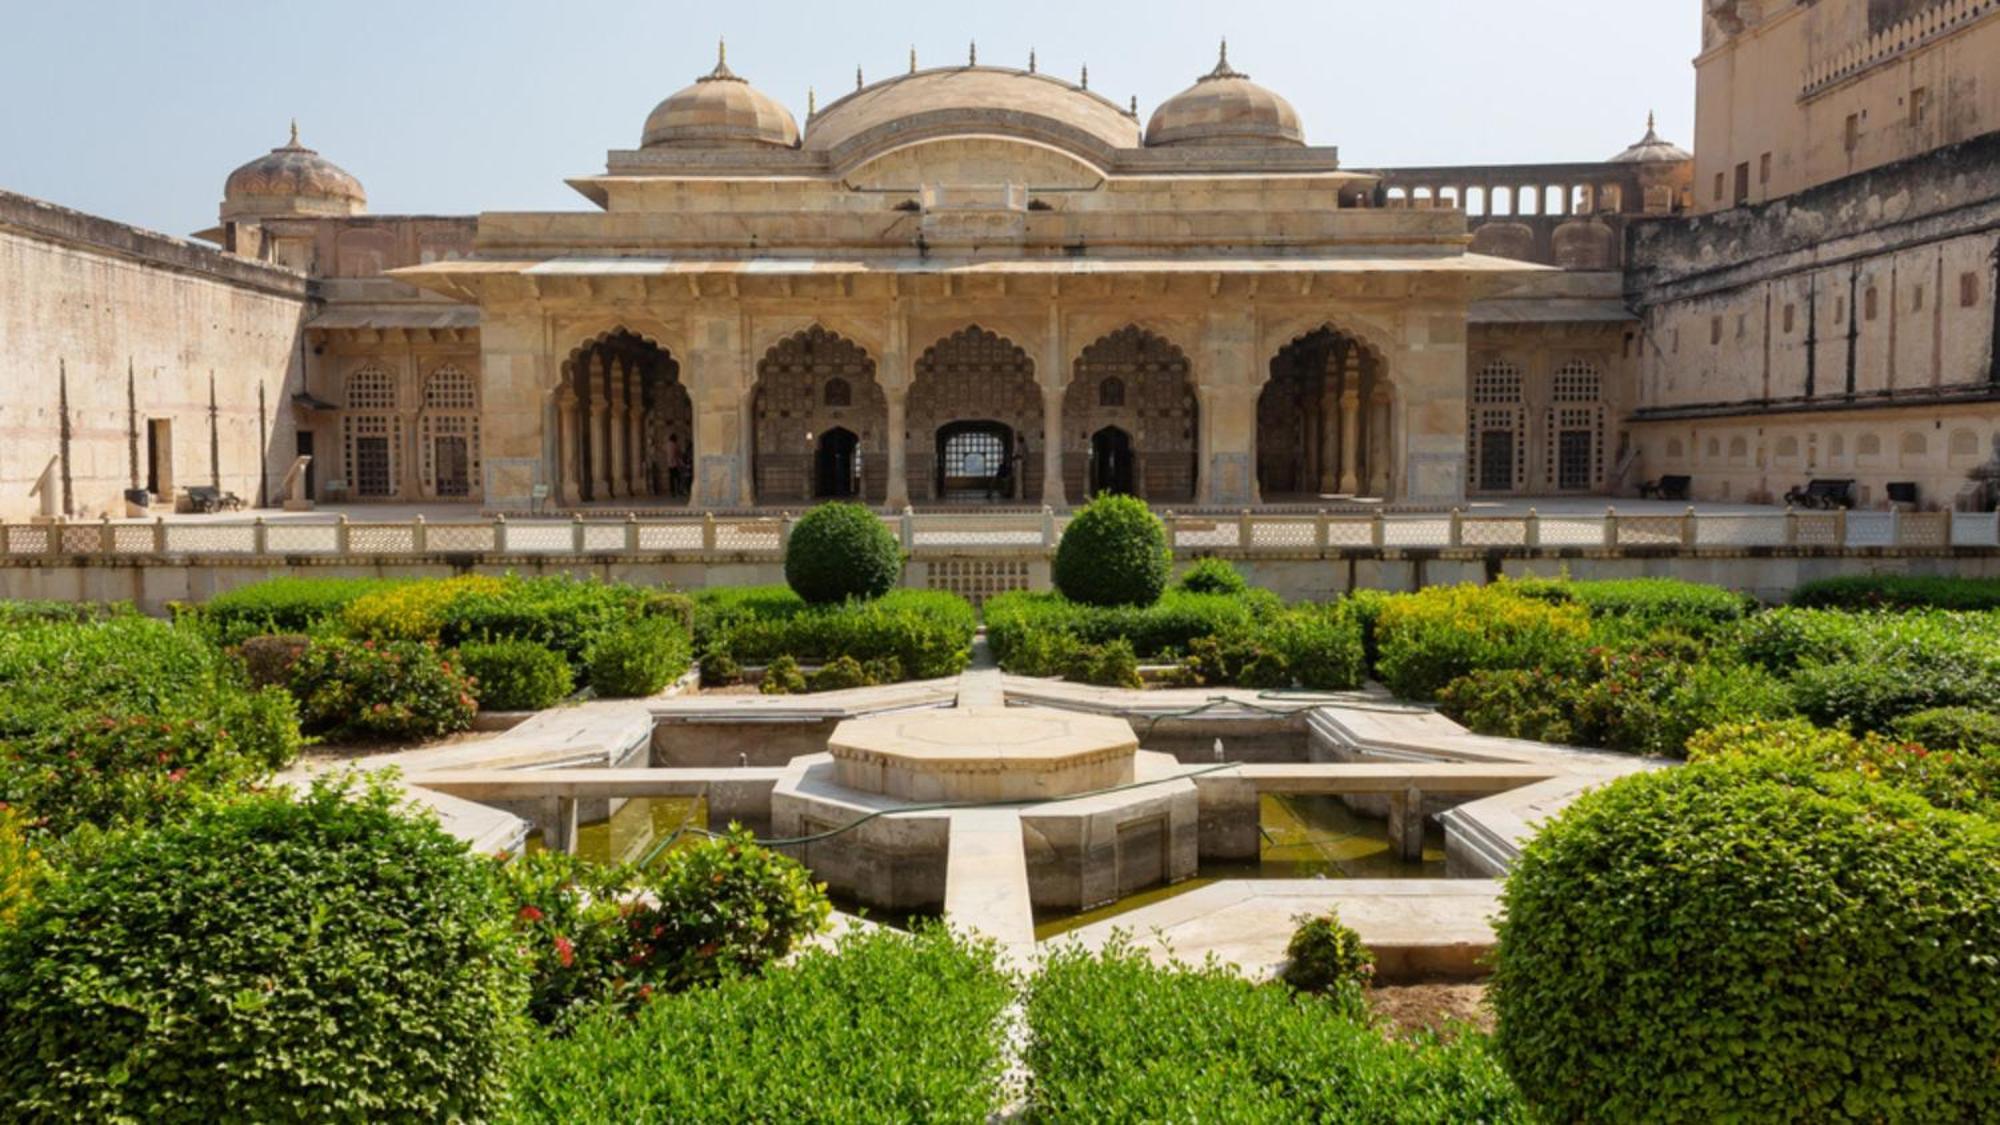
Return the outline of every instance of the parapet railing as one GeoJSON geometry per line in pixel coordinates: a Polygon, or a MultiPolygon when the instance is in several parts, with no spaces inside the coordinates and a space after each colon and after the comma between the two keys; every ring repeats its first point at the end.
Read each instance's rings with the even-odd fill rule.
{"type": "Polygon", "coordinates": [[[2000,0],[1948,0],[1869,36],[1808,69],[1803,77],[1801,97],[1810,97],[1897,57],[1910,50],[1953,33],[2000,8],[2000,0]]]}
{"type": "MultiPolygon", "coordinates": [[[[1743,514],[1621,514],[1613,508],[1601,514],[1383,514],[1244,511],[1234,516],[1162,515],[1178,554],[1284,558],[1395,554],[1413,551],[1723,553],[1755,549],[1845,550],[2000,548],[2000,513],[1784,511],[1743,514]]],[[[216,557],[362,559],[459,556],[685,557],[691,559],[781,558],[795,518],[788,514],[728,516],[706,515],[651,519],[491,519],[431,522],[418,517],[405,521],[254,519],[237,521],[0,523],[0,562],[216,557]]],[[[912,555],[1046,554],[1057,546],[1068,517],[1046,509],[1039,513],[906,513],[883,520],[912,555]]]]}

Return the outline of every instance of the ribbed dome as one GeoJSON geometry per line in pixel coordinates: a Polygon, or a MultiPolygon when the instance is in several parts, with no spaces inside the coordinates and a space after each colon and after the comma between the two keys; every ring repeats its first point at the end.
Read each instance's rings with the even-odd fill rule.
{"type": "Polygon", "coordinates": [[[365,210],[366,195],[358,179],[299,142],[297,126],[294,121],[288,143],[236,169],[226,180],[224,210],[251,210],[264,212],[289,209],[352,214],[365,210]]]}
{"type": "Polygon", "coordinates": [[[806,150],[834,150],[873,138],[885,144],[900,143],[914,137],[982,133],[1052,139],[1070,137],[1088,145],[1114,149],[1138,147],[1137,121],[1121,107],[1084,87],[1047,74],[995,67],[969,65],[912,71],[860,89],[824,108],[809,121],[804,141],[806,150]]]}
{"type": "Polygon", "coordinates": [[[713,71],[662,101],[648,116],[642,139],[642,147],[670,145],[687,147],[730,148],[767,146],[787,148],[796,146],[800,135],[794,118],[784,106],[729,70],[723,48],[719,45],[717,65],[713,71]]]}
{"type": "Polygon", "coordinates": [[[1304,134],[1298,115],[1288,101],[1230,67],[1224,42],[1217,66],[1194,85],[1164,102],[1152,115],[1144,142],[1149,146],[1193,145],[1198,146],[1248,146],[1271,145],[1304,146],[1304,134]]]}
{"type": "Polygon", "coordinates": [[[1657,134],[1654,115],[1649,114],[1646,134],[1642,139],[1611,159],[1609,163],[1679,163],[1693,160],[1692,154],[1678,146],[1664,140],[1657,134]]]}

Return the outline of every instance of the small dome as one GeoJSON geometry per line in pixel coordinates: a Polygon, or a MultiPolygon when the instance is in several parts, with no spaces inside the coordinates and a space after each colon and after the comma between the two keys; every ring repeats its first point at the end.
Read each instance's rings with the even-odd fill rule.
{"type": "Polygon", "coordinates": [[[1153,113],[1144,138],[1148,146],[1188,145],[1207,146],[1305,145],[1303,131],[1298,115],[1288,101],[1229,66],[1225,40],[1217,66],[1193,86],[1167,100],[1153,113]]]}
{"type": "Polygon", "coordinates": [[[1692,154],[1678,146],[1664,140],[1657,134],[1655,116],[1649,113],[1646,134],[1642,139],[1611,159],[1609,163],[1681,163],[1693,160],[1692,154]]]}
{"type": "Polygon", "coordinates": [[[288,143],[236,169],[226,180],[224,210],[240,212],[306,211],[320,213],[353,214],[365,211],[366,195],[358,179],[299,142],[297,123],[293,122],[288,143]]]}
{"type": "Polygon", "coordinates": [[[796,146],[800,135],[794,118],[782,104],[752,86],[727,68],[725,48],[719,44],[716,69],[661,102],[647,117],[641,147],[668,145],[715,148],[767,146],[790,148],[796,146]]]}

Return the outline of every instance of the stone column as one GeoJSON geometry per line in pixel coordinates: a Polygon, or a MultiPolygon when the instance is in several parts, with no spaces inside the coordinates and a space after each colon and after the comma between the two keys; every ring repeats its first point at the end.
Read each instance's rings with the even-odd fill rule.
{"type": "Polygon", "coordinates": [[[628,470],[630,451],[627,441],[629,412],[627,393],[627,366],[623,360],[613,360],[607,371],[608,384],[607,389],[610,408],[607,421],[610,432],[609,452],[610,458],[608,497],[629,497],[628,470]]]}
{"type": "Polygon", "coordinates": [[[1390,492],[1393,456],[1393,439],[1390,433],[1390,392],[1386,387],[1376,386],[1372,396],[1368,444],[1369,466],[1369,490],[1372,495],[1386,498],[1390,492]]]}
{"type": "Polygon", "coordinates": [[[591,461],[592,499],[601,500],[610,498],[610,470],[609,453],[610,433],[607,373],[601,355],[593,355],[589,367],[589,379],[591,438],[591,461]]]}
{"type": "Polygon", "coordinates": [[[626,446],[627,454],[626,495],[636,497],[647,494],[644,448],[644,432],[645,412],[643,387],[644,373],[636,364],[627,371],[626,401],[627,405],[627,429],[626,446]]]}
{"type": "Polygon", "coordinates": [[[1358,349],[1352,349],[1348,352],[1340,402],[1341,414],[1341,473],[1339,491],[1351,495],[1359,492],[1358,460],[1360,419],[1360,386],[1361,370],[1358,349]]]}
{"type": "Polygon", "coordinates": [[[1059,510],[1068,507],[1062,475],[1063,420],[1062,415],[1064,389],[1068,376],[1060,310],[1055,301],[1050,301],[1047,329],[1042,359],[1037,372],[1043,399],[1043,464],[1042,505],[1059,510]]]}
{"type": "Polygon", "coordinates": [[[575,505],[581,502],[580,479],[584,471],[579,440],[578,401],[574,388],[566,383],[558,389],[556,399],[559,418],[559,445],[555,475],[560,484],[561,502],[566,505],[575,505]]]}
{"type": "Polygon", "coordinates": [[[907,462],[905,436],[908,381],[900,378],[883,386],[887,403],[886,439],[887,449],[887,476],[885,492],[885,504],[890,511],[899,512],[910,505],[907,474],[907,462]]]}
{"type": "Polygon", "coordinates": [[[1334,493],[1338,486],[1335,473],[1339,436],[1338,359],[1330,353],[1321,381],[1321,391],[1314,411],[1309,415],[1317,420],[1317,454],[1318,475],[1317,490],[1324,495],[1334,493]]]}

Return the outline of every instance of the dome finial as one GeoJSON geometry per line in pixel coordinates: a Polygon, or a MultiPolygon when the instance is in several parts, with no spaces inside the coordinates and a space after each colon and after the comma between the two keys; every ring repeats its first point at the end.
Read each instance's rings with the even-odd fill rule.
{"type": "Polygon", "coordinates": [[[1031,47],[1028,62],[1028,73],[1032,74],[1037,73],[1037,56],[1035,48],[1031,47]]]}
{"type": "Polygon", "coordinates": [[[290,120],[290,132],[288,146],[296,148],[300,146],[298,123],[295,116],[290,120]]]}
{"type": "Polygon", "coordinates": [[[1130,96],[1128,115],[1136,119],[1138,116],[1138,103],[1136,94],[1130,96]]]}
{"type": "Polygon", "coordinates": [[[1089,72],[1087,63],[1082,65],[1080,87],[1084,90],[1089,90],[1089,72]]]}
{"type": "Polygon", "coordinates": [[[809,119],[816,115],[816,91],[814,87],[809,86],[807,111],[809,119]]]}
{"type": "Polygon", "coordinates": [[[726,40],[718,38],[717,61],[714,69],[708,74],[697,80],[702,82],[713,81],[744,81],[731,71],[726,62],[726,40]]]}
{"type": "Polygon", "coordinates": [[[855,87],[857,91],[862,89],[864,85],[862,67],[858,64],[855,71],[855,87]]]}
{"type": "Polygon", "coordinates": [[[969,42],[968,67],[977,67],[977,55],[976,40],[969,42]]]}
{"type": "Polygon", "coordinates": [[[1227,40],[1225,35],[1220,41],[1218,67],[1222,69],[1228,69],[1227,44],[1227,40]]]}
{"type": "Polygon", "coordinates": [[[1227,41],[1226,37],[1221,40],[1218,57],[1218,61],[1214,69],[1197,81],[1206,81],[1230,78],[1248,79],[1249,75],[1237,71],[1229,64],[1227,49],[1227,41]]]}
{"type": "Polygon", "coordinates": [[[913,74],[918,70],[917,53],[916,49],[913,44],[909,50],[909,72],[913,74]]]}

